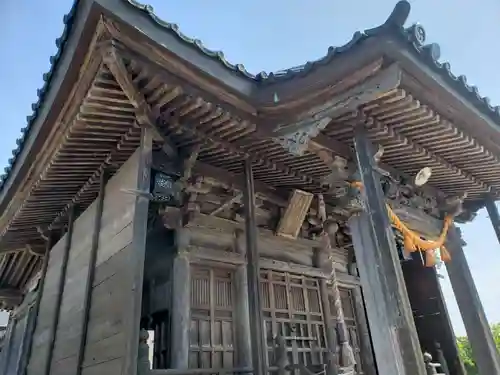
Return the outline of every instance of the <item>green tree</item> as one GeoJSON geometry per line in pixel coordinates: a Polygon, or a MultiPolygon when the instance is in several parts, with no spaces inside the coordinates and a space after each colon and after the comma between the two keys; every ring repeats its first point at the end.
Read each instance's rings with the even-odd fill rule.
{"type": "MultiPolygon", "coordinates": [[[[468,375],[478,375],[478,373],[472,351],[468,338],[465,336],[457,338],[457,344],[460,356],[462,360],[467,371],[468,375]]],[[[496,323],[491,325],[491,329],[496,347],[500,353],[500,323],[496,323]]]]}

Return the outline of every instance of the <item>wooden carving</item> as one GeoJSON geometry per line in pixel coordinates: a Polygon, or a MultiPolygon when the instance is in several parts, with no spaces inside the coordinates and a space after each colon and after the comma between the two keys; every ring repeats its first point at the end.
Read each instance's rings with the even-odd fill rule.
{"type": "Polygon", "coordinates": [[[437,218],[441,216],[438,202],[436,197],[426,193],[423,189],[417,187],[409,183],[403,178],[391,178],[384,176],[381,179],[382,190],[389,202],[394,202],[400,205],[405,206],[424,211],[427,214],[437,218]]]}

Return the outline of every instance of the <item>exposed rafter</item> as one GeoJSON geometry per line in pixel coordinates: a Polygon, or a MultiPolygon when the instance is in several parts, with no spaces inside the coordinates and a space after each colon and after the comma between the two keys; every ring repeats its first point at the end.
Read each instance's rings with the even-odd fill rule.
{"type": "Polygon", "coordinates": [[[158,138],[164,140],[165,138],[158,129],[157,122],[167,120],[170,126],[181,130],[199,138],[199,140],[206,144],[213,144],[221,147],[239,156],[243,159],[247,158],[251,158],[254,163],[264,166],[272,170],[276,170],[284,175],[293,177],[300,181],[301,179],[304,184],[316,186],[321,185],[321,181],[316,181],[312,178],[303,174],[296,172],[291,168],[279,162],[268,161],[267,155],[262,155],[258,152],[249,153],[243,150],[245,145],[237,141],[229,142],[215,135],[206,133],[194,122],[184,119],[180,119],[175,116],[162,119],[159,113],[154,114],[148,103],[135,85],[116,46],[112,45],[107,48],[103,58],[105,63],[113,74],[125,93],[129,98],[132,103],[138,110],[138,114],[142,115],[140,122],[148,126],[154,127],[158,138]]]}
{"type": "Polygon", "coordinates": [[[0,300],[7,301],[12,304],[17,304],[21,302],[23,297],[23,293],[18,289],[12,288],[0,288],[0,300]]]}
{"type": "Polygon", "coordinates": [[[343,92],[321,105],[315,107],[302,113],[296,122],[287,122],[277,125],[273,132],[274,139],[290,152],[297,155],[301,155],[307,150],[309,141],[317,136],[335,118],[347,113],[355,111],[361,106],[378,99],[389,94],[397,89],[401,80],[401,69],[395,63],[378,73],[364,82],[353,87],[348,90],[343,92]]]}
{"type": "Polygon", "coordinates": [[[132,143],[134,149],[137,142],[138,132],[139,134],[138,128],[130,128],[127,133],[125,133],[117,144],[115,150],[108,154],[104,161],[102,163],[94,172],[91,176],[83,185],[71,200],[71,201],[67,203],[64,209],[58,213],[53,222],[49,225],[48,230],[54,229],[57,224],[59,224],[62,218],[66,217],[71,206],[79,203],[80,199],[89,189],[89,188],[98,184],[101,175],[105,170],[111,166],[115,156],[124,148],[127,143],[132,143]]]}
{"type": "Polygon", "coordinates": [[[383,132],[401,144],[411,147],[416,153],[424,156],[440,164],[443,168],[447,169],[487,191],[491,191],[492,187],[477,178],[472,174],[465,171],[453,165],[443,158],[429,150],[418,142],[414,141],[411,137],[407,137],[401,134],[390,126],[385,125],[373,117],[365,115],[363,115],[366,124],[374,129],[378,132],[383,132]]]}
{"type": "Polygon", "coordinates": [[[168,155],[172,157],[177,157],[177,149],[160,133],[155,125],[156,120],[155,119],[152,111],[145,99],[137,89],[129,75],[125,65],[121,57],[117,55],[117,51],[112,41],[110,45],[102,48],[103,54],[103,60],[106,65],[113,75],[114,77],[129,99],[131,103],[136,109],[136,117],[139,124],[150,127],[153,132],[155,140],[163,142],[163,151],[168,155]]]}

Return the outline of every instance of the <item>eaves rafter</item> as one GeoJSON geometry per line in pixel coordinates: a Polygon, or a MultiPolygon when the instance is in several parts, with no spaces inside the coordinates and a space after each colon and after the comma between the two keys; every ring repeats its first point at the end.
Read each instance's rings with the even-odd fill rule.
{"type": "MultiPolygon", "coordinates": [[[[197,138],[202,142],[206,144],[219,146],[244,159],[251,158],[254,163],[276,171],[286,176],[292,177],[306,185],[315,186],[320,186],[321,182],[309,176],[297,172],[282,163],[269,160],[268,156],[255,152],[248,152],[244,150],[246,145],[236,140],[231,142],[213,134],[209,134],[201,129],[198,124],[176,115],[172,117],[162,119],[160,113],[154,113],[144,97],[134,83],[132,78],[120,53],[115,46],[110,45],[104,53],[103,58],[105,63],[132,103],[138,111],[139,116],[137,120],[148,126],[152,126],[158,135],[157,138],[165,142],[164,138],[158,130],[158,123],[168,122],[170,127],[176,128],[197,138]]],[[[169,107],[172,112],[175,108],[169,107]]]]}
{"type": "Polygon", "coordinates": [[[381,132],[403,145],[411,147],[417,155],[422,155],[438,163],[444,168],[488,192],[495,192],[491,186],[472,174],[461,169],[447,161],[446,159],[434,153],[418,142],[414,141],[411,137],[407,137],[391,127],[382,123],[375,118],[364,114],[364,120],[367,125],[378,132],[381,132]]]}

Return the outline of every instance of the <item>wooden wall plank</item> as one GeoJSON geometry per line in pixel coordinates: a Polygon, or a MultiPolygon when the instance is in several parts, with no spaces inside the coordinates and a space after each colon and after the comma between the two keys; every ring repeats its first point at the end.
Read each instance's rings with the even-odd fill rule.
{"type": "Polygon", "coordinates": [[[131,157],[107,184],[105,191],[94,277],[92,283],[86,345],[84,349],[83,361],[81,375],[87,375],[109,373],[120,373],[126,357],[125,352],[125,344],[128,333],[125,323],[127,311],[126,307],[130,298],[131,290],[127,285],[133,264],[130,260],[133,254],[134,247],[132,243],[134,226],[133,222],[136,209],[136,196],[131,191],[137,190],[137,180],[139,164],[139,149],[131,157]]]}
{"type": "MultiPolygon", "coordinates": [[[[133,223],[133,233],[131,257],[129,259],[129,276],[126,280],[130,296],[129,300],[124,309],[127,314],[125,317],[125,326],[127,330],[125,352],[124,374],[129,375],[135,375],[137,372],[137,361],[139,345],[140,328],[140,324],[142,309],[142,297],[144,277],[144,269],[146,250],[147,226],[148,221],[149,199],[141,195],[137,195],[135,201],[135,209],[133,223]]],[[[137,171],[136,174],[136,190],[149,193],[151,180],[152,151],[153,145],[153,130],[149,127],[143,127],[141,130],[141,142],[139,150],[137,171]]]]}
{"type": "Polygon", "coordinates": [[[62,257],[62,262],[60,274],[60,279],[57,285],[57,294],[55,304],[55,310],[51,324],[49,333],[48,346],[48,359],[45,365],[43,372],[44,375],[49,375],[51,372],[51,368],[54,348],[57,341],[57,331],[60,319],[60,311],[65,289],[65,283],[67,272],[68,263],[72,240],[72,236],[75,222],[75,206],[71,204],[68,214],[68,224],[62,257]]]}
{"type": "MultiPolygon", "coordinates": [[[[136,152],[119,170],[106,186],[101,225],[96,260],[96,268],[91,291],[91,301],[88,318],[87,345],[84,350],[83,359],[82,374],[97,374],[108,373],[106,369],[118,369],[123,366],[124,346],[124,307],[128,298],[122,283],[128,272],[125,268],[131,256],[133,227],[132,222],[134,216],[136,201],[136,196],[125,191],[136,188],[140,153],[136,152]],[[121,345],[111,345],[114,341],[121,345]]],[[[82,341],[82,327],[81,322],[84,316],[85,287],[89,272],[92,236],[97,207],[96,201],[75,221],[61,301],[58,326],[56,332],[51,367],[51,374],[73,375],[77,373],[79,349],[82,341]]],[[[50,328],[56,311],[58,283],[61,276],[62,261],[66,236],[63,236],[50,252],[35,333],[33,337],[32,355],[29,361],[27,375],[38,375],[45,365],[50,343],[50,328]]]]}
{"type": "Polygon", "coordinates": [[[46,365],[49,350],[50,330],[50,326],[56,311],[58,281],[61,275],[63,253],[67,235],[65,234],[51,249],[47,266],[47,271],[45,281],[40,291],[41,295],[40,305],[36,322],[36,327],[32,339],[32,347],[26,371],[26,375],[39,375],[42,370],[46,365]]]}

